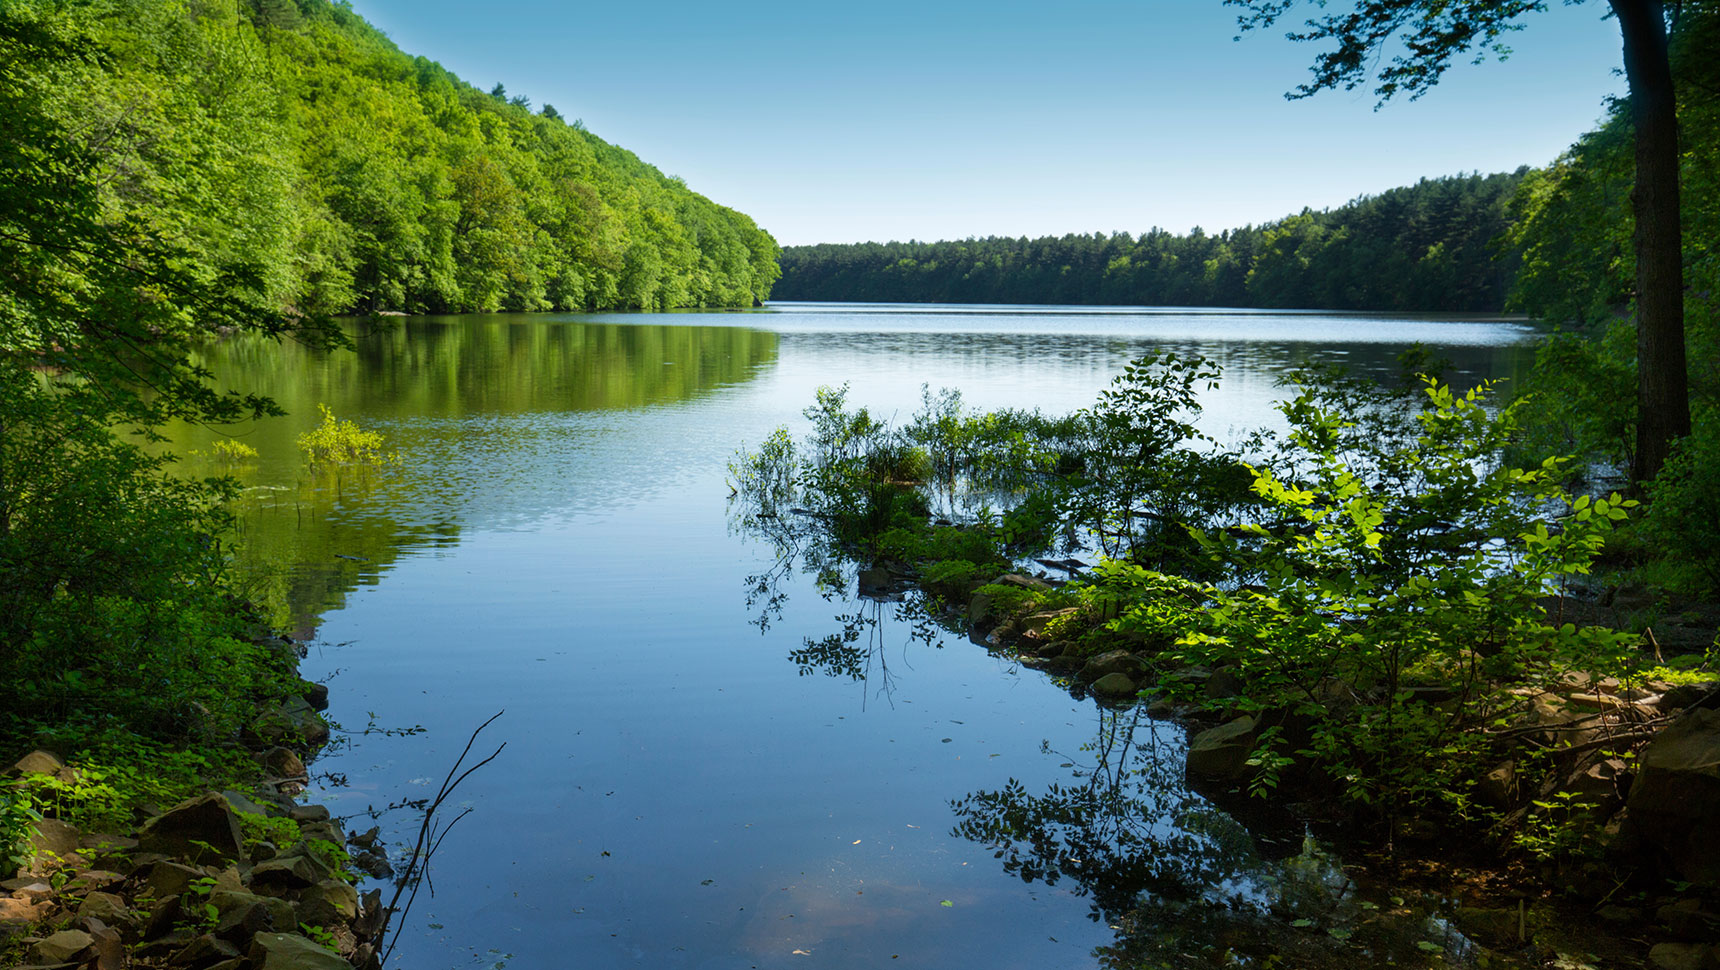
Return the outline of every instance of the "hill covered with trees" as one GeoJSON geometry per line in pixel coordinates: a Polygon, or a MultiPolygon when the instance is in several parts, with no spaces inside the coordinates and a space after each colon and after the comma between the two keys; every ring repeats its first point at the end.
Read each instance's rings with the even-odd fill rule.
{"type": "Polygon", "coordinates": [[[56,92],[50,101],[100,170],[110,217],[143,219],[165,240],[220,264],[242,256],[268,268],[260,283],[269,302],[312,314],[380,311],[437,312],[751,305],[767,296],[777,274],[775,241],[747,216],[717,204],[545,106],[534,112],[527,98],[476,89],[431,60],[405,54],[343,2],[324,0],[212,0],[189,5],[160,0],[96,0],[78,4],[17,0],[7,12],[100,53],[24,67],[56,92]]]}
{"type": "Polygon", "coordinates": [[[1528,169],[1513,173],[1439,178],[1361,198],[1333,211],[1308,210],[1271,223],[1209,235],[1198,228],[1183,236],[1155,228],[1138,237],[1125,233],[1029,238],[994,237],[932,243],[830,244],[784,248],[776,298],[795,300],[1122,305],[1164,305],[1389,310],[1496,311],[1503,305],[1518,261],[1492,244],[1508,225],[1508,206],[1528,169]]]}

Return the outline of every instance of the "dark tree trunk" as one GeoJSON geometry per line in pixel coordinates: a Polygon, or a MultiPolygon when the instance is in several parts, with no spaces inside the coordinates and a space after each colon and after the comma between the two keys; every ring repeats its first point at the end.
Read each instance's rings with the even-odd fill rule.
{"type": "Polygon", "coordinates": [[[1673,441],[1690,433],[1690,419],[1684,333],[1678,142],[1675,96],[1662,0],[1609,0],[1621,26],[1634,132],[1636,171],[1632,199],[1635,221],[1638,420],[1632,479],[1639,484],[1654,478],[1663,466],[1673,441]]]}

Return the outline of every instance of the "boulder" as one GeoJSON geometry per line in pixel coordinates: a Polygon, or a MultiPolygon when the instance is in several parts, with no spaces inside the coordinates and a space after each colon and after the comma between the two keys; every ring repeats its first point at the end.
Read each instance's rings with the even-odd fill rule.
{"type": "Polygon", "coordinates": [[[1202,731],[1192,739],[1186,758],[1188,772],[1198,776],[1221,779],[1234,778],[1244,772],[1246,761],[1252,752],[1255,738],[1255,723],[1252,717],[1240,716],[1224,724],[1202,731]]]}
{"type": "Polygon", "coordinates": [[[349,923],[359,914],[359,898],[355,889],[344,881],[336,879],[327,879],[303,891],[297,909],[296,919],[298,923],[328,927],[349,923]]]}
{"type": "Polygon", "coordinates": [[[281,856],[254,866],[251,873],[251,886],[272,891],[301,889],[313,885],[326,875],[316,863],[305,855],[294,854],[281,856]]]}
{"type": "Polygon", "coordinates": [[[349,962],[301,935],[288,933],[260,933],[253,939],[248,956],[256,970],[354,970],[349,962]]]}
{"type": "Polygon", "coordinates": [[[169,964],[173,966],[194,967],[204,967],[241,956],[240,950],[231,943],[212,934],[204,933],[194,938],[170,958],[169,964]]]}
{"type": "Polygon", "coordinates": [[[1720,710],[1692,709],[1661,732],[1639,753],[1636,776],[1628,795],[1629,822],[1639,843],[1659,849],[1679,874],[1691,882],[1720,887],[1720,840],[1713,836],[1713,820],[1720,817],[1720,710]]]}
{"type": "Polygon", "coordinates": [[[213,892],[209,895],[209,905],[215,907],[219,934],[219,927],[224,924],[229,926],[250,923],[261,923],[261,929],[268,930],[292,929],[296,924],[292,904],[284,900],[245,891],[222,890],[213,892]]]}
{"type": "Polygon", "coordinates": [[[1663,693],[1658,706],[1662,712],[1667,712],[1693,707],[1702,707],[1720,704],[1720,682],[1703,682],[1673,686],[1663,693]]]}
{"type": "Polygon", "coordinates": [[[121,926],[135,921],[137,916],[129,907],[124,899],[116,895],[100,891],[89,893],[80,904],[76,912],[77,918],[81,920],[94,918],[109,926],[121,926]]]}
{"type": "Polygon", "coordinates": [[[1230,668],[1220,668],[1213,671],[1205,677],[1205,694],[1210,699],[1224,699],[1241,695],[1243,686],[1241,680],[1230,668]]]}
{"type": "Polygon", "coordinates": [[[1720,939],[1720,914],[1703,910],[1703,900],[1691,898],[1659,907],[1656,914],[1657,920],[1666,927],[1669,933],[1676,939],[1698,941],[1720,939]]]}
{"type": "Polygon", "coordinates": [[[140,849],[149,852],[158,852],[199,862],[215,861],[211,856],[224,860],[242,859],[242,837],[237,816],[224,796],[211,792],[186,801],[145,823],[139,834],[140,849]]]}
{"type": "Polygon", "coordinates": [[[1141,670],[1142,664],[1134,655],[1124,650],[1113,650],[1095,656],[1084,664],[1076,676],[1077,681],[1087,684],[1091,684],[1110,674],[1117,673],[1133,676],[1141,670]]]}
{"type": "Polygon", "coordinates": [[[1009,586],[1035,591],[1048,591],[1053,588],[1051,584],[1043,579],[1018,573],[1010,573],[997,577],[992,583],[996,585],[1009,586]]]}
{"type": "Polygon", "coordinates": [[[1048,625],[1054,620],[1075,614],[1079,610],[1074,607],[1033,613],[1019,621],[1018,628],[1023,635],[1040,638],[1048,625]]]}
{"type": "Polygon", "coordinates": [[[313,805],[296,805],[288,811],[288,818],[298,822],[307,822],[326,821],[330,819],[330,812],[325,805],[311,804],[313,805]]]}
{"type": "Polygon", "coordinates": [[[247,728],[246,733],[249,738],[274,743],[301,741],[313,746],[319,746],[329,739],[328,725],[304,697],[295,696],[284,699],[276,710],[268,712],[247,728]]]}
{"type": "Polygon", "coordinates": [[[157,862],[151,868],[145,879],[146,887],[150,894],[159,900],[179,896],[195,881],[205,876],[201,871],[181,864],[170,862],[157,862]]]}
{"type": "Polygon", "coordinates": [[[85,957],[85,970],[122,970],[127,964],[124,942],[120,932],[104,924],[100,919],[86,918],[83,923],[92,940],[85,957]]]}
{"type": "Polygon", "coordinates": [[[11,897],[0,897],[0,923],[34,923],[46,918],[55,908],[51,900],[43,899],[33,901],[11,897]]]}
{"type": "Polygon", "coordinates": [[[264,753],[262,760],[265,769],[277,777],[283,778],[302,779],[307,776],[306,766],[298,754],[286,747],[277,746],[264,753]]]}
{"type": "Polygon", "coordinates": [[[329,689],[327,684],[314,682],[307,682],[301,696],[318,712],[326,710],[328,706],[329,689]]]}
{"type": "Polygon", "coordinates": [[[63,760],[53,753],[43,750],[35,750],[21,758],[6,770],[5,775],[28,775],[32,774],[56,776],[67,767],[63,760]]]}
{"type": "Polygon", "coordinates": [[[1714,966],[1712,948],[1708,945],[1696,943],[1675,943],[1670,942],[1658,944],[1652,947],[1649,953],[1649,960],[1652,965],[1660,970],[1709,970],[1714,966]]]}
{"type": "Polygon", "coordinates": [[[1134,697],[1138,692],[1138,687],[1128,674],[1113,671],[1095,680],[1090,688],[1094,694],[1113,699],[1134,697]]]}
{"type": "Polygon", "coordinates": [[[42,964],[60,964],[73,962],[74,958],[90,947],[94,940],[91,934],[80,930],[63,930],[40,940],[29,948],[27,957],[31,962],[42,964]]]}
{"type": "Polygon", "coordinates": [[[1517,775],[1515,762],[1508,760],[1495,767],[1479,780],[1475,789],[1476,799],[1485,805],[1495,808],[1508,808],[1516,803],[1518,792],[1517,775]]]}
{"type": "Polygon", "coordinates": [[[972,627],[982,632],[989,629],[996,624],[998,618],[995,611],[995,603],[992,595],[984,592],[976,592],[969,601],[966,617],[972,627]]]}
{"type": "Polygon", "coordinates": [[[30,840],[39,858],[44,856],[54,860],[62,860],[77,854],[81,846],[81,835],[78,829],[68,823],[55,819],[41,819],[36,822],[30,840]]]}

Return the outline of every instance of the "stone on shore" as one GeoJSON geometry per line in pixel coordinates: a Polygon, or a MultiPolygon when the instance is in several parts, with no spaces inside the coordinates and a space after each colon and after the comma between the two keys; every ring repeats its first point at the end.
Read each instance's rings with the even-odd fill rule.
{"type": "Polygon", "coordinates": [[[1720,839],[1715,838],[1712,822],[1720,815],[1720,710],[1693,709],[1666,728],[1642,750],[1637,760],[1637,773],[1628,795],[1629,822],[1635,839],[1660,851],[1676,872],[1691,882],[1720,887],[1720,839]]]}
{"type": "Polygon", "coordinates": [[[248,956],[256,970],[354,970],[351,963],[302,935],[286,933],[260,933],[253,939],[248,956]]]}
{"type": "Polygon", "coordinates": [[[212,853],[224,861],[242,858],[242,839],[237,816],[223,795],[211,792],[186,801],[145,823],[138,836],[140,848],[146,852],[156,852],[203,862],[216,861],[207,857],[212,853]]]}
{"type": "Polygon", "coordinates": [[[1226,723],[1201,732],[1194,737],[1187,754],[1187,769],[1190,774],[1217,779],[1229,779],[1242,775],[1253,749],[1255,737],[1255,723],[1252,717],[1240,716],[1226,723]]]}

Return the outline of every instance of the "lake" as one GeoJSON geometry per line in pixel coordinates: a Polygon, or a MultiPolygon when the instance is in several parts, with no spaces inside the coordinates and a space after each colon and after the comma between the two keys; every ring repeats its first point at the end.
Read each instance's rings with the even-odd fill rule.
{"type": "MultiPolygon", "coordinates": [[[[1047,677],[928,623],[913,601],[885,603],[832,594],[734,527],[725,464],[781,424],[796,430],[817,386],[849,383],[851,402],[906,421],[925,386],[959,388],[971,407],[1085,407],[1129,359],[1156,348],[1205,354],[1226,369],[1221,389],[1206,395],[1202,427],[1220,438],[1270,423],[1286,369],[1326,362],[1384,375],[1415,341],[1450,359],[1456,381],[1511,377],[1527,367],[1532,328],[1508,319],[1170,309],[779,304],[750,312],[414,317],[356,329],[357,351],[331,354],[238,340],[209,349],[207,363],[233,385],[275,396],[291,416],[229,431],[260,454],[235,466],[208,457],[213,431],[187,429],[176,440],[193,470],[229,469],[247,486],[240,531],[253,595],[310,644],[302,673],[331,683],[331,715],[345,733],[313,766],[314,796],[344,816],[432,795],[477,724],[505,709],[475,748],[506,750],[462,786],[444,818],[471,809],[436,853],[429,887],[406,920],[394,965],[415,967],[1083,967],[1112,965],[1160,946],[1213,947],[1264,912],[1324,905],[1344,877],[1321,848],[1292,831],[1259,830],[1263,841],[1182,785],[1180,727],[1076,700],[1047,677]],[[317,422],[317,404],[384,434],[401,463],[379,472],[313,476],[303,470],[293,441],[317,422]]],[[[398,848],[417,832],[411,811],[388,811],[377,823],[398,848]]],[[[1438,918],[1417,913],[1407,934],[1458,947],[1438,918]]]]}

